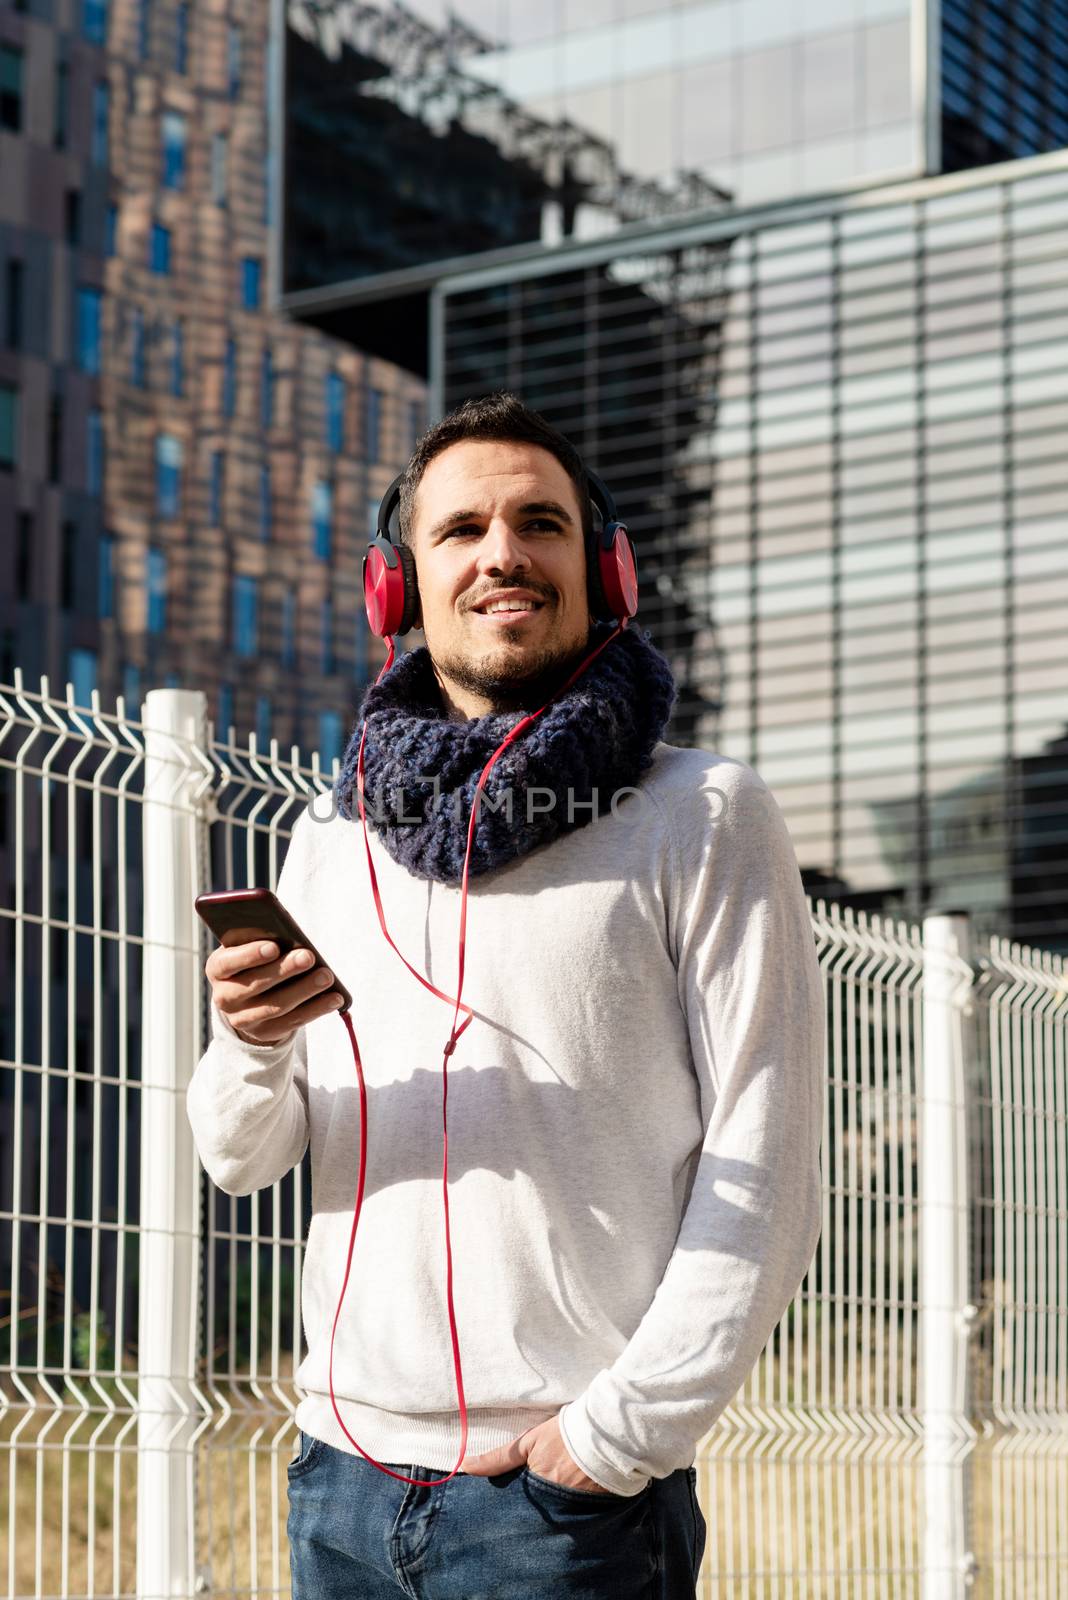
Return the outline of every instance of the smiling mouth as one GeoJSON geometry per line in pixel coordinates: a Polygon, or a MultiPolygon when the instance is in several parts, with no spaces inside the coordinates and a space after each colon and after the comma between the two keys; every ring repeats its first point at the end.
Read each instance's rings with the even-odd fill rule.
{"type": "Polygon", "coordinates": [[[474,614],[492,621],[513,619],[517,621],[530,616],[545,608],[545,601],[529,601],[495,608],[490,606],[473,608],[474,614]]]}

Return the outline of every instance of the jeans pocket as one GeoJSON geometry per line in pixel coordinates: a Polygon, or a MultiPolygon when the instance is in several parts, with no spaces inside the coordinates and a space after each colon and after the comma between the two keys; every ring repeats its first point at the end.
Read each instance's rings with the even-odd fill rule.
{"type": "Polygon", "coordinates": [[[585,1489],[561,1484],[537,1474],[528,1466],[524,1466],[523,1471],[524,1476],[536,1485],[545,1487],[563,1496],[571,1496],[585,1503],[605,1502],[616,1507],[634,1500],[640,1500],[648,1490],[648,1484],[635,1496],[625,1496],[612,1491],[585,1489]]]}
{"type": "Polygon", "coordinates": [[[326,1449],[326,1443],[302,1431],[300,1431],[300,1448],[298,1456],[287,1465],[287,1473],[289,1480],[303,1476],[313,1468],[320,1459],[326,1449]]]}

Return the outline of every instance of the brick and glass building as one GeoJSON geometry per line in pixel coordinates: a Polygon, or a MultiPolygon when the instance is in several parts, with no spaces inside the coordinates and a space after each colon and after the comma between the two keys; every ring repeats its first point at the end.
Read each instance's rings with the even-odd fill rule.
{"type": "Polygon", "coordinates": [[[335,343],[272,312],[269,243],[275,193],[267,105],[272,63],[268,6],[173,0],[24,0],[0,9],[0,680],[9,681],[17,664],[31,688],[45,672],[55,693],[71,680],[80,703],[97,687],[107,708],[123,692],[134,715],[145,690],[170,683],[205,689],[215,722],[336,753],[371,666],[359,597],[359,564],[373,507],[424,422],[424,384],[398,366],[335,343]]]}

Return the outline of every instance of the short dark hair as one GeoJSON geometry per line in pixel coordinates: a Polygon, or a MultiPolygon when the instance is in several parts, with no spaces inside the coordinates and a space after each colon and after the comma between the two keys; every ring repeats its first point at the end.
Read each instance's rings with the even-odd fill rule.
{"type": "Polygon", "coordinates": [[[579,504],[583,534],[588,534],[592,528],[593,511],[584,464],[575,446],[540,414],[527,406],[513,393],[498,391],[485,396],[466,400],[423,434],[404,472],[399,498],[399,523],[402,542],[411,546],[415,498],[422,477],[433,459],[455,443],[468,440],[528,443],[545,449],[559,461],[574,484],[579,504]]]}

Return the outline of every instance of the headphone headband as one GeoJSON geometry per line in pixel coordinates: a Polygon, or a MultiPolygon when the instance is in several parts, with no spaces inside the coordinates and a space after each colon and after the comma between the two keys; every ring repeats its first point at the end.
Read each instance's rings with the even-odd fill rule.
{"type": "MultiPolygon", "coordinates": [[[[364,600],[371,631],[380,638],[403,634],[416,625],[420,608],[414,554],[390,528],[398,509],[404,473],[392,480],[378,507],[375,539],[369,545],[363,563],[364,600]]],[[[587,561],[587,590],[591,615],[599,620],[625,620],[635,614],[639,598],[633,546],[625,525],[618,520],[614,499],[605,482],[588,468],[583,467],[589,496],[601,519],[601,528],[583,532],[587,561]]]]}

